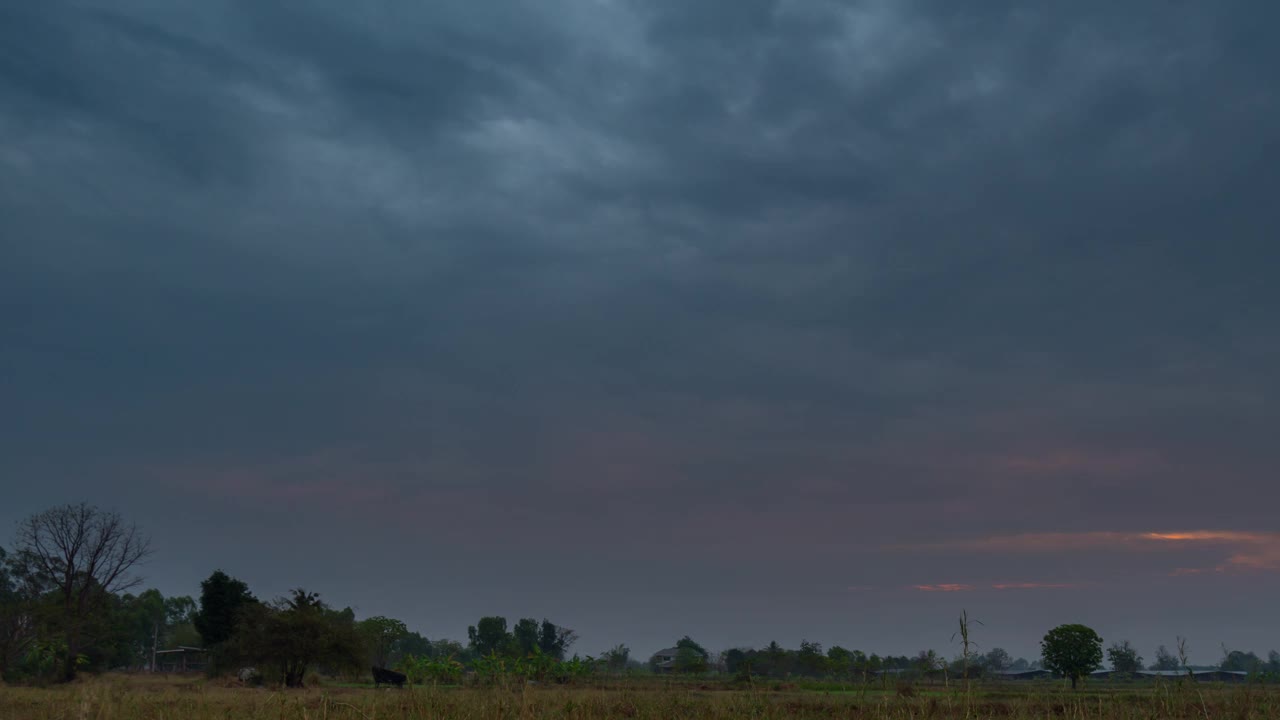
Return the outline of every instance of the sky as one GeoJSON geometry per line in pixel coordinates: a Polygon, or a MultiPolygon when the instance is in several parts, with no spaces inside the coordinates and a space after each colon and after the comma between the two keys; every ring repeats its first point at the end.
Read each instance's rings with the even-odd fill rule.
{"type": "Polygon", "coordinates": [[[155,552],[140,573],[166,594],[198,594],[198,582],[220,567],[270,598],[300,585],[362,615],[393,615],[429,637],[461,638],[480,615],[548,617],[577,631],[585,654],[624,643],[642,657],[688,634],[713,649],[808,640],[878,653],[960,652],[951,637],[962,609],[979,621],[973,639],[1032,659],[1046,630],[1078,621],[1152,656],[1184,635],[1197,662],[1212,662],[1228,649],[1280,649],[1280,486],[1277,481],[1280,224],[1280,50],[1271,37],[1280,12],[1268,3],[739,0],[338,1],[50,0],[0,6],[0,545],[22,517],[60,503],[86,501],[119,512],[152,535],[155,552]]]}

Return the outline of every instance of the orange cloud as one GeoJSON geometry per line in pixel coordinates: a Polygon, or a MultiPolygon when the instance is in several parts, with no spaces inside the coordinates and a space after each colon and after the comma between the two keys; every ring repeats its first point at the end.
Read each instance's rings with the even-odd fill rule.
{"type": "Polygon", "coordinates": [[[1232,570],[1273,571],[1280,570],[1280,533],[1272,533],[1233,531],[1201,531],[1158,533],[1145,533],[1145,537],[1155,542],[1178,545],[1193,544],[1213,544],[1226,546],[1231,552],[1223,562],[1212,568],[1178,568],[1174,574],[1196,574],[1208,570],[1223,572],[1232,570]]]}
{"type": "Polygon", "coordinates": [[[999,553],[1011,554],[1116,550],[1134,552],[1176,551],[1180,549],[1221,547],[1226,557],[1218,564],[1209,568],[1177,568],[1173,574],[1186,575],[1207,571],[1280,571],[1280,533],[1227,530],[1192,530],[1188,531],[1138,532],[1101,531],[1081,532],[1028,533],[922,544],[897,546],[889,549],[921,551],[999,553]]]}

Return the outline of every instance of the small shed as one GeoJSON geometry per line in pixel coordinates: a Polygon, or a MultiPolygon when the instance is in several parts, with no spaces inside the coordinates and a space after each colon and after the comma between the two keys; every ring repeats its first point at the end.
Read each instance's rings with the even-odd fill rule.
{"type": "Polygon", "coordinates": [[[185,673],[204,672],[208,667],[208,653],[207,649],[185,646],[180,646],[173,649],[155,651],[155,671],[165,673],[185,673]]]}

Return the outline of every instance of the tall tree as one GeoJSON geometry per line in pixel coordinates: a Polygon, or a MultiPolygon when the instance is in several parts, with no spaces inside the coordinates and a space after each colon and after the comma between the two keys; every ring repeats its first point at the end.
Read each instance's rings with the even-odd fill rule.
{"type": "Polygon", "coordinates": [[[202,640],[194,624],[194,618],[199,609],[195,600],[189,596],[174,596],[165,599],[166,630],[164,640],[165,647],[186,646],[202,646],[202,640]]]}
{"type": "Polygon", "coordinates": [[[620,672],[626,669],[630,659],[630,649],[624,644],[619,644],[601,654],[601,658],[609,672],[620,672]]]}
{"type": "Polygon", "coordinates": [[[708,668],[708,663],[707,658],[701,655],[694,649],[686,646],[678,648],[673,667],[675,672],[687,674],[700,674],[706,672],[708,668]]]}
{"type": "Polygon", "coordinates": [[[568,650],[577,639],[577,634],[571,629],[559,626],[544,618],[540,627],[538,645],[542,652],[558,660],[564,660],[568,650]]]}
{"type": "Polygon", "coordinates": [[[514,625],[511,632],[515,652],[520,656],[526,656],[540,649],[540,624],[535,618],[521,618],[514,625]]]}
{"type": "Polygon", "coordinates": [[[35,630],[31,615],[31,595],[19,578],[12,561],[3,548],[0,548],[0,679],[9,677],[28,650],[35,637],[35,630]]]}
{"type": "Polygon", "coordinates": [[[676,672],[690,674],[699,674],[705,672],[708,668],[709,653],[706,649],[687,635],[676,642],[676,655],[673,668],[676,672]]]}
{"type": "Polygon", "coordinates": [[[468,657],[468,648],[457,641],[446,639],[440,639],[431,642],[432,649],[431,656],[439,660],[450,659],[456,659],[460,661],[465,661],[468,657]]]}
{"type": "Polygon", "coordinates": [[[320,666],[332,669],[355,669],[362,659],[361,644],[355,629],[354,616],[350,610],[334,611],[321,601],[319,595],[295,588],[290,597],[267,604],[253,603],[243,609],[228,648],[239,658],[277,675],[286,687],[303,687],[307,670],[320,666]]]}
{"type": "Polygon", "coordinates": [[[1065,624],[1054,628],[1046,634],[1041,643],[1043,662],[1045,668],[1071,679],[1073,689],[1078,686],[1078,680],[1099,667],[1103,659],[1102,639],[1093,629],[1081,624],[1065,624]]]}
{"type": "Polygon", "coordinates": [[[1006,671],[1012,666],[1013,661],[1009,654],[1002,648],[997,647],[992,649],[983,656],[982,663],[986,670],[993,673],[1001,673],[1006,671]]]}
{"type": "Polygon", "coordinates": [[[763,674],[773,676],[783,676],[789,672],[791,653],[774,640],[758,654],[765,662],[756,664],[763,674]]]}
{"type": "Polygon", "coordinates": [[[165,598],[164,605],[167,625],[174,626],[193,622],[194,616],[198,610],[195,600],[189,596],[176,596],[165,598]]]}
{"type": "Polygon", "coordinates": [[[833,674],[839,677],[847,677],[852,675],[856,668],[856,661],[854,652],[837,645],[828,649],[826,667],[833,674]]]}
{"type": "Polygon", "coordinates": [[[687,635],[676,642],[676,649],[688,649],[693,651],[705,660],[709,657],[708,651],[701,645],[692,639],[690,636],[687,635]]]}
{"type": "Polygon", "coordinates": [[[61,661],[61,676],[67,681],[74,679],[80,656],[94,630],[90,621],[105,609],[111,596],[134,587],[142,580],[131,573],[151,553],[150,540],[134,524],[126,523],[119,514],[82,503],[55,507],[29,517],[20,523],[16,540],[18,554],[30,573],[40,575],[51,585],[58,600],[56,619],[66,649],[61,661]]]}
{"type": "Polygon", "coordinates": [[[1180,664],[1178,658],[1169,651],[1166,646],[1162,644],[1157,647],[1154,661],[1151,666],[1151,670],[1164,671],[1174,671],[1180,669],[1180,664]]]}
{"type": "Polygon", "coordinates": [[[430,640],[419,633],[411,631],[396,640],[392,647],[388,660],[390,668],[402,659],[411,656],[418,658],[429,658],[434,657],[435,653],[434,645],[430,640]]]}
{"type": "Polygon", "coordinates": [[[927,674],[937,670],[943,665],[943,659],[935,650],[929,649],[927,650],[921,650],[917,655],[914,661],[916,668],[922,672],[927,674]]]}
{"type": "Polygon", "coordinates": [[[167,640],[168,630],[166,615],[165,600],[160,592],[153,588],[136,595],[126,594],[118,598],[115,609],[115,625],[117,629],[117,649],[110,665],[127,667],[134,669],[150,665],[153,651],[167,640]]]}
{"type": "Polygon", "coordinates": [[[1120,642],[1112,642],[1107,651],[1107,659],[1112,665],[1113,671],[1120,673],[1133,674],[1143,669],[1143,659],[1128,640],[1120,642]]]}
{"type": "Polygon", "coordinates": [[[479,656],[484,656],[494,653],[504,652],[510,641],[511,637],[507,629],[507,621],[505,617],[497,616],[487,616],[480,618],[476,625],[468,627],[468,637],[472,650],[479,656]]]}
{"type": "Polygon", "coordinates": [[[1239,671],[1251,673],[1257,673],[1263,669],[1264,663],[1256,654],[1250,651],[1228,650],[1224,646],[1223,657],[1220,663],[1220,669],[1227,671],[1239,671]]]}
{"type": "Polygon", "coordinates": [[[385,668],[389,666],[391,652],[396,642],[408,635],[407,626],[402,621],[382,616],[374,616],[361,621],[355,625],[357,632],[363,641],[368,652],[370,661],[373,667],[385,668]]]}
{"type": "Polygon", "coordinates": [[[199,609],[193,616],[193,622],[205,645],[212,648],[226,642],[234,633],[237,615],[244,606],[258,602],[250,591],[248,585],[218,569],[202,582],[199,609]]]}
{"type": "Polygon", "coordinates": [[[802,639],[796,658],[796,662],[801,673],[811,676],[820,676],[825,674],[827,670],[827,659],[823,652],[821,644],[802,639]]]}

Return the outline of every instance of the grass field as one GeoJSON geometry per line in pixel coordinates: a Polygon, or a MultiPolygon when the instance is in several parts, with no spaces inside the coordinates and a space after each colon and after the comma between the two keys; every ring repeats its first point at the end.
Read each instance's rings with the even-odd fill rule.
{"type": "Polygon", "coordinates": [[[1094,686],[1073,692],[1056,684],[974,687],[968,694],[961,688],[922,687],[907,697],[892,689],[805,690],[786,686],[744,690],[712,682],[696,684],[616,683],[592,687],[426,688],[395,690],[352,687],[318,687],[293,691],[241,688],[214,681],[136,676],[105,676],[53,688],[0,687],[0,720],[92,720],[228,720],[238,718],[269,720],[403,720],[424,718],[506,719],[699,718],[859,718],[863,719],[1036,718],[1188,718],[1245,720],[1280,718],[1280,688],[1269,686],[1166,685],[1130,687],[1094,686]]]}

